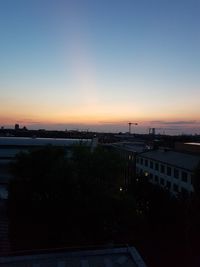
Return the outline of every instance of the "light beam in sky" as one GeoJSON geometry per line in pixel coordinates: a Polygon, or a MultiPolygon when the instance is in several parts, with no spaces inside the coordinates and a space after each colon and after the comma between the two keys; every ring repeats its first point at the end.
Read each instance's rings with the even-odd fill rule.
{"type": "Polygon", "coordinates": [[[182,0],[164,1],[115,1],[111,0],[93,1],[87,0],[83,1],[41,0],[30,1],[18,0],[10,0],[1,2],[0,17],[0,31],[1,35],[0,50],[0,124],[5,125],[12,125],[16,122],[23,122],[30,126],[65,127],[65,125],[83,124],[100,129],[127,130],[120,121],[136,121],[145,127],[152,121],[169,122],[173,122],[180,126],[179,121],[197,121],[182,126],[186,128],[199,127],[200,115],[199,111],[200,87],[200,30],[200,2],[193,0],[182,0]],[[101,124],[100,121],[112,121],[119,126],[101,124]]]}

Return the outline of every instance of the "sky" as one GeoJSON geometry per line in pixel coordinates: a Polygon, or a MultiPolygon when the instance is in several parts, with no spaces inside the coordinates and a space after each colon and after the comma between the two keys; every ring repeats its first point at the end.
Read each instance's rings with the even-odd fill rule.
{"type": "Polygon", "coordinates": [[[145,131],[150,127],[159,127],[165,129],[176,128],[180,132],[191,132],[200,133],[200,4],[200,0],[16,0],[0,0],[0,125],[6,127],[18,123],[32,129],[36,128],[59,129],[87,129],[105,131],[127,131],[129,121],[138,123],[138,127],[134,127],[136,131],[145,131]]]}

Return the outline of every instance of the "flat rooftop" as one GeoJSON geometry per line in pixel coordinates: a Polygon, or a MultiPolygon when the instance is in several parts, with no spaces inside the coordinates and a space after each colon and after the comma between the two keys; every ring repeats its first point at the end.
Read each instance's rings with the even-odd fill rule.
{"type": "Polygon", "coordinates": [[[0,257],[0,266],[9,267],[70,267],[121,267],[119,266],[128,267],[146,267],[146,265],[137,251],[134,247],[130,247],[126,247],[114,248],[101,249],[89,250],[84,250],[65,252],[54,252],[42,254],[38,254],[28,255],[0,257]]]}
{"type": "Polygon", "coordinates": [[[128,151],[136,153],[139,153],[144,151],[148,149],[147,145],[143,142],[116,142],[118,143],[113,143],[112,146],[119,149],[128,151]]]}
{"type": "Polygon", "coordinates": [[[200,146],[200,143],[190,142],[188,143],[183,143],[186,145],[199,146],[200,146]]]}
{"type": "Polygon", "coordinates": [[[88,143],[90,144],[92,140],[90,139],[70,139],[52,138],[38,138],[20,137],[0,137],[0,147],[13,146],[36,146],[52,145],[59,146],[70,146],[70,145],[82,142],[83,143],[88,143]]]}
{"type": "Polygon", "coordinates": [[[140,154],[140,156],[157,161],[162,162],[166,164],[172,165],[176,167],[182,168],[187,170],[192,171],[196,168],[200,161],[200,156],[196,155],[191,155],[191,154],[173,151],[156,150],[152,150],[152,151],[145,152],[140,154]]]}

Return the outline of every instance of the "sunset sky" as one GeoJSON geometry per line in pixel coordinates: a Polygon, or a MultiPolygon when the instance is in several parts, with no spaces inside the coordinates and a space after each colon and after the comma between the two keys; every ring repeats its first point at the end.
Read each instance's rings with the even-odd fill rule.
{"type": "Polygon", "coordinates": [[[157,127],[189,129],[200,134],[200,0],[194,0],[24,0],[0,0],[0,125],[5,127],[19,123],[30,128],[68,129],[89,127],[90,129],[110,131],[127,131],[127,121],[137,122],[146,129],[148,127],[157,127]]]}

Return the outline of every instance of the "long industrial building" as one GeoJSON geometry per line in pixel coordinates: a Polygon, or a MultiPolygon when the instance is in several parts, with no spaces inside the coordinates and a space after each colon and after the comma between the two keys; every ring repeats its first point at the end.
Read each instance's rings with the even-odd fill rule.
{"type": "Polygon", "coordinates": [[[26,152],[35,149],[50,145],[57,147],[63,147],[67,149],[69,149],[72,145],[76,144],[83,143],[92,147],[97,145],[95,141],[96,140],[88,139],[68,139],[46,138],[36,138],[14,137],[0,137],[0,199],[4,199],[7,198],[7,190],[6,188],[8,183],[11,178],[11,174],[9,168],[9,166],[10,162],[14,160],[16,155],[20,152],[26,152]]]}
{"type": "Polygon", "coordinates": [[[176,195],[179,193],[191,193],[194,191],[193,182],[193,174],[198,165],[200,161],[200,155],[167,150],[168,149],[161,149],[157,150],[154,150],[142,153],[138,155],[136,162],[136,171],[137,175],[143,175],[148,178],[149,181],[162,187],[168,190],[172,193],[176,195]]]}

